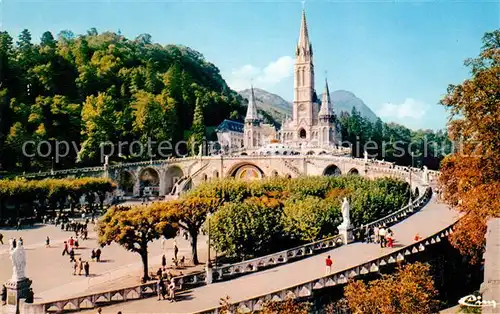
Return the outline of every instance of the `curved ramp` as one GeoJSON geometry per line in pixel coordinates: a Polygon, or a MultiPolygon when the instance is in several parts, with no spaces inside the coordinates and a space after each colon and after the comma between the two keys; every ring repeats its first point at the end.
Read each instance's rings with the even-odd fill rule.
{"type": "Polygon", "coordinates": [[[426,240],[421,241],[422,246],[429,245],[437,239],[448,234],[448,230],[458,219],[458,214],[445,205],[438,203],[434,196],[423,209],[390,228],[394,231],[396,242],[396,248],[381,248],[377,244],[355,243],[342,246],[308,258],[263,271],[250,274],[228,281],[220,282],[190,290],[181,294],[179,302],[173,303],[163,302],[159,303],[155,298],[144,299],[107,307],[106,310],[111,312],[120,310],[124,313],[193,313],[214,311],[219,305],[220,298],[229,296],[232,303],[241,303],[247,308],[253,308],[262,297],[280,296],[288,291],[297,290],[300,286],[301,293],[308,293],[306,287],[318,289],[321,283],[334,282],[352,273],[344,274],[348,270],[355,268],[361,272],[362,268],[384,260],[390,261],[413,251],[420,247],[420,242],[417,246],[413,240],[417,232],[426,240]],[[324,261],[327,255],[331,255],[334,262],[331,275],[324,278],[324,261]]]}

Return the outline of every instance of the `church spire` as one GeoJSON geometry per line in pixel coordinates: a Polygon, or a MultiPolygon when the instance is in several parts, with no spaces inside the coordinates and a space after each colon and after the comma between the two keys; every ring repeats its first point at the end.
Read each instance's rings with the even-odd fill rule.
{"type": "Polygon", "coordinates": [[[299,55],[303,54],[304,55],[311,55],[312,53],[312,46],[310,42],[309,37],[306,18],[305,10],[303,8],[302,13],[301,26],[300,31],[299,40],[298,42],[296,54],[299,55]]]}
{"type": "Polygon", "coordinates": [[[245,119],[246,122],[252,122],[260,120],[258,118],[257,108],[256,105],[254,92],[253,85],[251,87],[251,91],[250,98],[248,104],[247,111],[245,119]]]}
{"type": "Polygon", "coordinates": [[[333,115],[333,109],[331,101],[328,83],[326,77],[325,79],[325,86],[324,91],[322,97],[322,101],[319,116],[329,116],[333,115]]]}

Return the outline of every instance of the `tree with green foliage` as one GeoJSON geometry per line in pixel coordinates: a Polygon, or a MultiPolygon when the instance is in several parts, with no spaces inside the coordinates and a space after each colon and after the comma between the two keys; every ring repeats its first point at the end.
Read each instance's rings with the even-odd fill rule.
{"type": "MultiPolygon", "coordinates": [[[[103,163],[98,157],[100,143],[107,140],[132,142],[136,140],[144,141],[149,135],[154,140],[170,140],[175,143],[181,140],[190,140],[196,99],[199,98],[206,114],[204,123],[208,126],[216,126],[234,112],[240,119],[244,113],[240,96],[229,88],[214,65],[205,60],[201,54],[187,47],[173,45],[161,46],[152,42],[150,34],[142,34],[132,41],[114,32],[99,32],[93,27],[84,34],[77,36],[69,30],[61,31],[56,38],[49,32],[44,32],[38,44],[33,43],[30,32],[24,29],[14,45],[11,35],[0,31],[0,136],[0,166],[15,171],[31,171],[51,168],[50,157],[35,156],[31,158],[20,157],[22,144],[26,139],[74,142],[81,149],[78,155],[78,161],[86,165],[97,165],[103,163]]],[[[76,165],[76,157],[73,153],[55,167],[71,168],[76,165]]],[[[149,159],[149,156],[134,156],[127,150],[123,152],[124,157],[132,161],[149,159]]]]}
{"type": "Polygon", "coordinates": [[[216,198],[208,198],[192,196],[190,197],[186,197],[175,203],[174,208],[173,215],[179,226],[188,232],[190,237],[191,253],[191,259],[193,264],[196,265],[199,263],[197,249],[197,242],[200,229],[207,219],[207,215],[214,213],[220,204],[216,198]]]}
{"type": "Polygon", "coordinates": [[[192,134],[190,140],[190,145],[194,155],[198,154],[199,145],[203,144],[203,141],[205,137],[205,126],[204,121],[203,106],[201,102],[200,98],[197,98],[193,117],[192,128],[191,127],[192,134]]]}
{"type": "Polygon", "coordinates": [[[235,256],[240,258],[244,258],[267,253],[272,251],[279,247],[279,240],[282,235],[282,230],[280,221],[282,213],[282,204],[277,199],[261,198],[251,198],[242,203],[228,203],[223,205],[210,219],[210,230],[209,230],[214,247],[220,252],[224,252],[229,256],[235,256]]]}
{"type": "Polygon", "coordinates": [[[334,208],[331,204],[324,199],[313,196],[308,196],[302,199],[290,199],[285,202],[283,220],[284,230],[291,238],[306,242],[311,242],[317,239],[328,236],[333,235],[339,222],[338,218],[340,215],[338,208],[334,208]]]}
{"type": "Polygon", "coordinates": [[[175,237],[177,229],[177,224],[172,222],[168,211],[164,211],[162,206],[146,205],[127,207],[114,207],[108,210],[104,216],[99,221],[97,225],[98,239],[99,244],[103,245],[108,245],[115,242],[122,246],[127,250],[139,254],[143,265],[143,282],[149,280],[148,265],[148,243],[163,236],[167,238],[171,238],[175,237]]]}

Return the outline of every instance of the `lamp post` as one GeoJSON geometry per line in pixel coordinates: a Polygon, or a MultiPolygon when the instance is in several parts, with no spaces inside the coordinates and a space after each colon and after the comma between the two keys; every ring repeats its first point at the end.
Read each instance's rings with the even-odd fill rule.
{"type": "Polygon", "coordinates": [[[210,232],[210,218],[212,214],[209,212],[207,213],[208,227],[208,257],[206,267],[206,283],[207,285],[212,283],[212,266],[210,260],[210,239],[211,241],[210,232]]]}
{"type": "Polygon", "coordinates": [[[412,173],[414,160],[414,156],[412,151],[410,149],[411,161],[411,165],[409,171],[409,179],[410,183],[409,188],[410,191],[409,196],[409,206],[411,210],[412,205],[412,173]]]}
{"type": "Polygon", "coordinates": [[[210,218],[212,214],[211,212],[208,212],[207,216],[208,228],[208,256],[207,263],[210,263],[211,256],[210,255],[211,237],[210,232],[210,218]]]}

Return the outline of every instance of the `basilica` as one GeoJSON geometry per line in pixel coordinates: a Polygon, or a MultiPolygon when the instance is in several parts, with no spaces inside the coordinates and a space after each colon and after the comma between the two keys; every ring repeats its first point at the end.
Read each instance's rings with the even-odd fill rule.
{"type": "Polygon", "coordinates": [[[244,124],[232,121],[225,120],[217,130],[218,137],[223,146],[230,146],[232,150],[236,149],[243,150],[247,153],[268,154],[282,151],[289,153],[332,153],[340,150],[341,137],[340,126],[334,111],[330,96],[328,84],[326,80],[321,101],[318,99],[315,89],[315,78],[313,58],[313,49],[309,37],[305,11],[302,11],[302,16],[298,43],[295,50],[294,81],[294,98],[291,118],[284,119],[278,132],[273,125],[263,123],[258,114],[254,92],[252,87],[250,95],[244,124]],[[235,147],[233,143],[241,143],[241,147],[235,147]],[[240,127],[229,128],[232,123],[240,127]],[[236,129],[241,132],[234,132],[236,129]],[[236,142],[233,137],[238,139],[236,142]]]}

